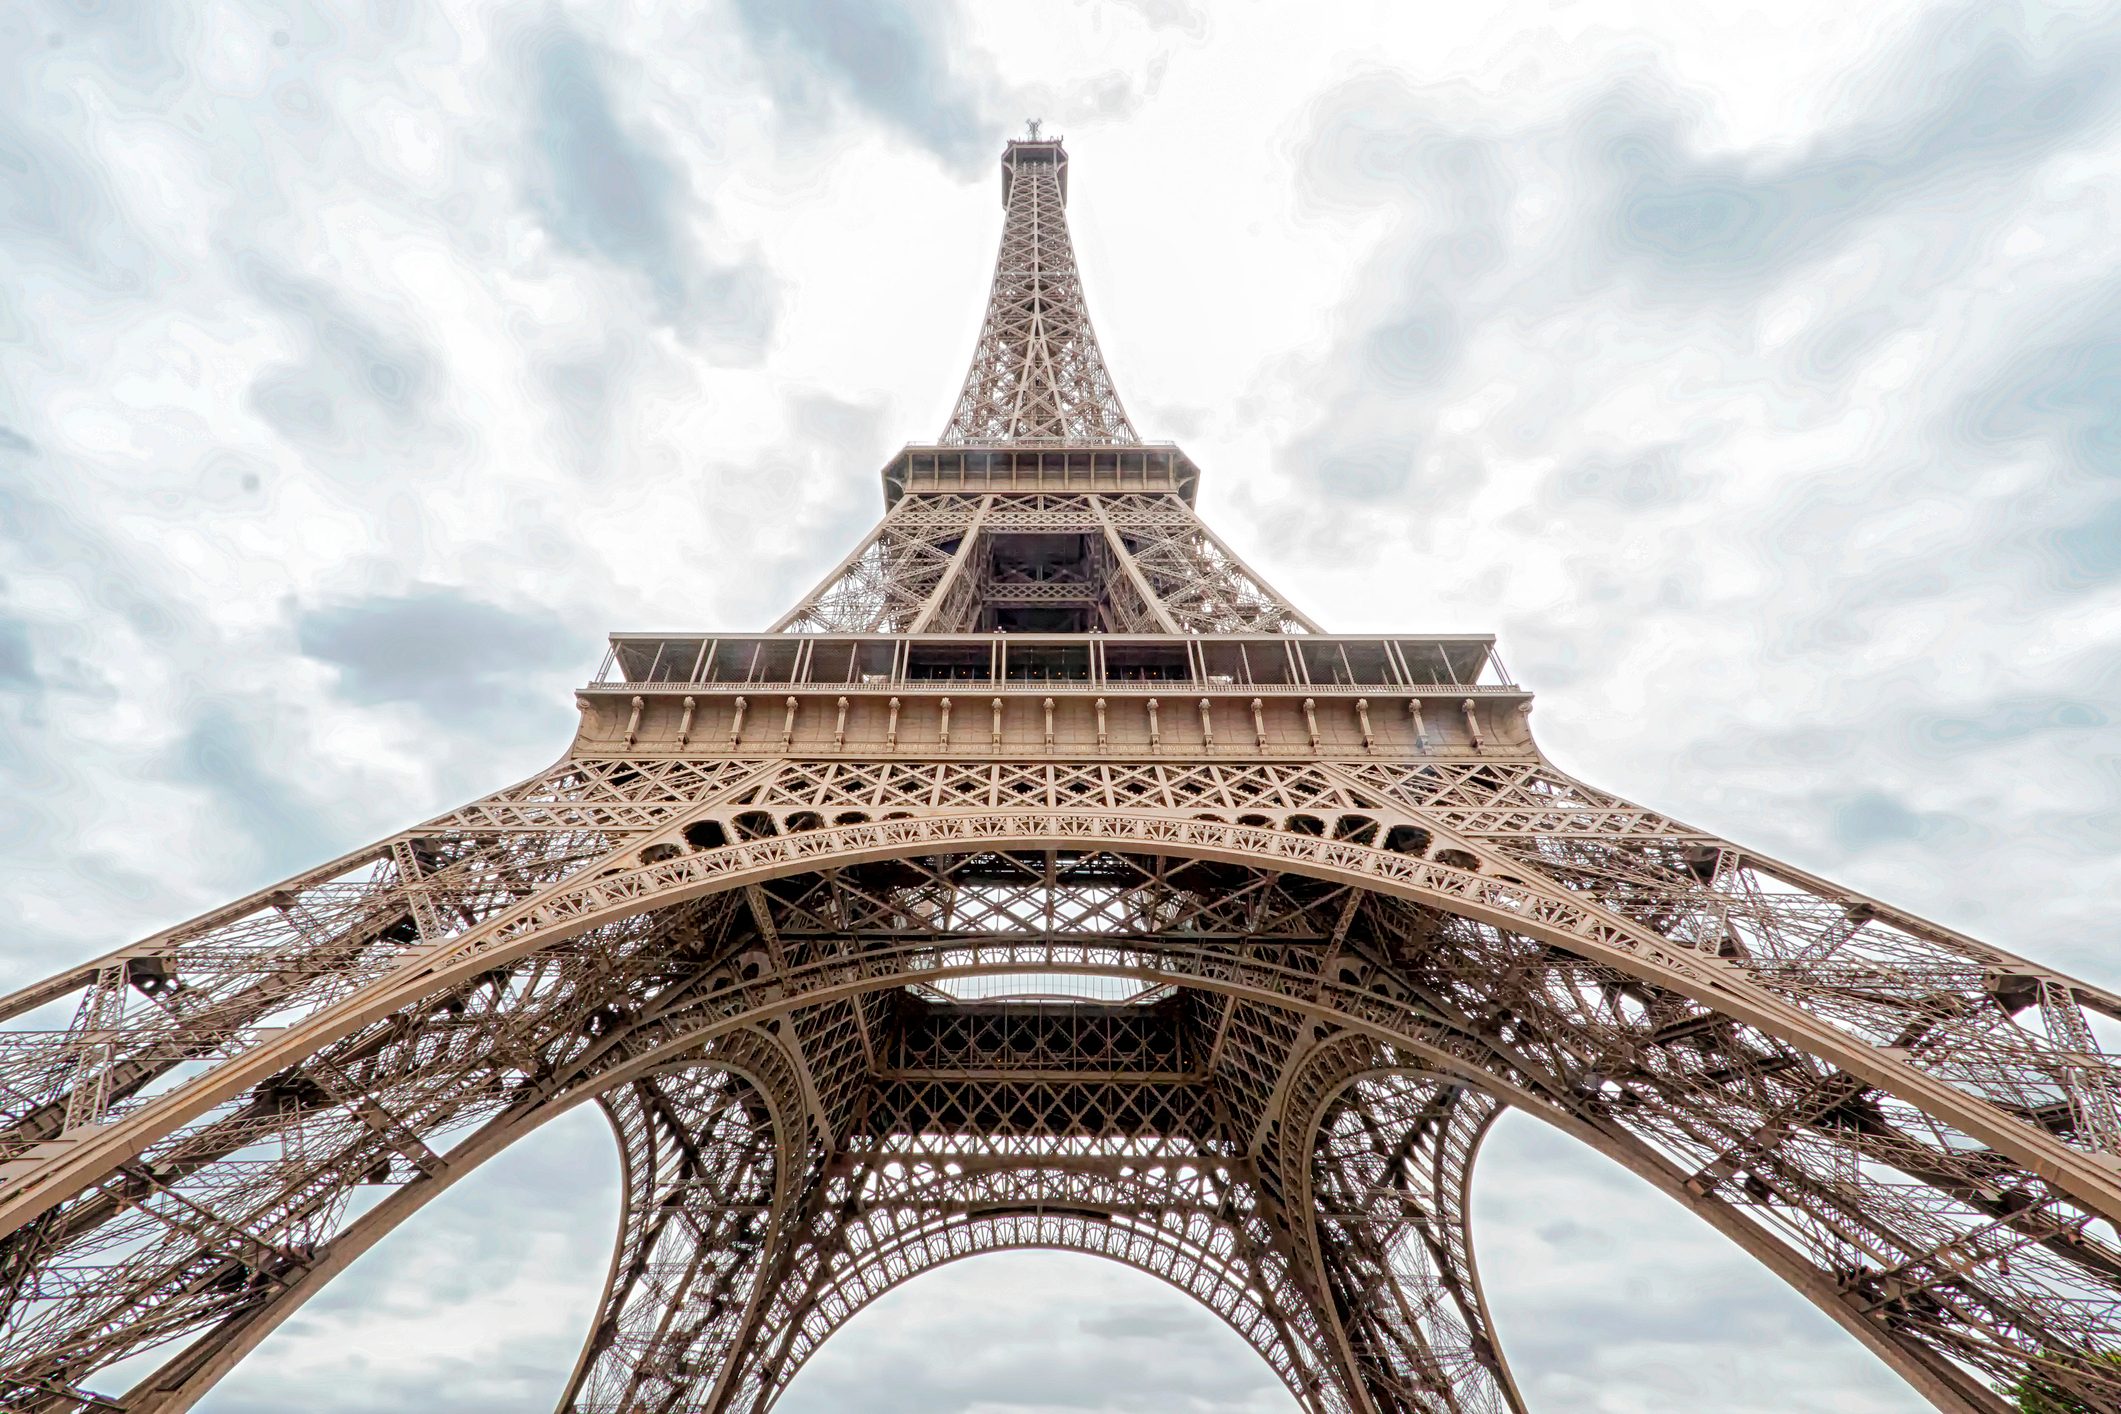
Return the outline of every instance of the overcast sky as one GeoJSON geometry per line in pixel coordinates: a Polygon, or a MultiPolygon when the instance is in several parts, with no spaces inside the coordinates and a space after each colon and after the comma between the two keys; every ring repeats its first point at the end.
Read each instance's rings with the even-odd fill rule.
{"type": "MultiPolygon", "coordinates": [[[[836,559],[880,510],[876,469],[899,444],[939,434],[975,335],[1000,219],[996,153],[1029,116],[1068,137],[1074,233],[1108,362],[1144,435],[1180,439],[1204,469],[1201,510],[1280,587],[1331,629],[1495,631],[1561,764],[1652,805],[2110,985],[2121,822],[2121,275],[2121,16],[2112,8],[1826,0],[1330,5],[795,0],[511,7],[439,15],[410,3],[291,8],[89,1],[0,7],[0,987],[144,933],[535,770],[558,754],[608,630],[761,627],[836,559]]],[[[1492,1141],[1475,1211],[1503,1339],[1540,1411],[1913,1411],[1917,1403],[1852,1342],[1663,1200],[1524,1119],[1492,1141]]],[[[616,1200],[611,1146],[588,1111],[538,1134],[386,1243],[229,1378],[207,1411],[512,1410],[550,1405],[605,1273],[616,1200]]],[[[803,1373],[784,1410],[1289,1410],[1263,1365],[1212,1319],[1157,1283],[1088,1258],[983,1258],[911,1284],[858,1319],[803,1373]]]]}

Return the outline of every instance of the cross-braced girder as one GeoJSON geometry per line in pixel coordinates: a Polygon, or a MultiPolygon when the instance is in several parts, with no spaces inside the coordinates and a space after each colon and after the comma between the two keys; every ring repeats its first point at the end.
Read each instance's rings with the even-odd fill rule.
{"type": "Polygon", "coordinates": [[[1523,1414],[1522,1400],[1499,1350],[1472,1252],[1469,1195],[1474,1157],[1502,1104],[1452,1074],[1407,1068],[1367,1034],[1345,1030],[1312,1047],[1290,1071],[1268,1142],[1279,1162],[1283,1200],[1308,1220],[1300,1234],[1309,1244],[1371,1405],[1381,1411],[1447,1411],[1451,1414],[1523,1414]]]}
{"type": "Polygon", "coordinates": [[[808,1156],[803,1133],[786,1109],[798,1099],[786,1083],[779,1112],[755,1084],[729,1071],[705,1067],[637,1079],[606,1094],[603,1103],[620,1143],[624,1199],[620,1240],[598,1316],[569,1391],[573,1408],[639,1411],[695,1408],[699,1385],[728,1362],[749,1306],[774,1208],[808,1156]]]}
{"type": "Polygon", "coordinates": [[[802,1256],[764,1320],[769,1336],[756,1350],[757,1377],[744,1380],[760,1408],[770,1402],[833,1331],[874,1298],[936,1265],[984,1252],[1029,1248],[1072,1250],[1108,1256],[1167,1281],[1199,1299],[1249,1342],[1307,1405],[1316,1408],[1346,1407],[1329,1394],[1331,1376],[1316,1368],[1317,1313],[1283,1264],[1259,1249],[1249,1190],[1227,1158],[1132,1164],[1112,1154],[998,1153],[966,1137],[909,1136],[888,1151],[851,1155],[807,1224],[802,1256]]]}
{"type": "MultiPolygon", "coordinates": [[[[1511,1408],[1473,1287],[1462,1197],[1473,1148],[1495,1105],[1452,1081],[1420,1076],[1435,1109],[1472,1118],[1457,1125],[1401,1124],[1394,1152],[1428,1157],[1419,1170],[1440,1197],[1412,1189],[1360,1219],[1370,1230],[1351,1240],[1345,1211],[1314,1241],[1293,1241],[1274,1224],[1283,1191],[1305,1168],[1303,1135],[1271,1183],[1256,1172],[1276,1151],[1253,1153],[1231,1117],[1244,1108],[1200,1050],[1221,1018],[1202,993],[1172,992],[1140,1005],[948,1004],[895,991],[869,1011],[882,1060],[848,1139],[822,1156],[813,1197],[785,1205],[800,1236],[765,1280],[759,1342],[682,1404],[655,1403],[639,1392],[665,1371],[697,1364],[692,1348],[637,1349],[638,1386],[615,1380],[595,1399],[578,1390],[572,1409],[765,1408],[830,1334],[874,1298],[938,1264],[986,1252],[1034,1247],[1098,1253],[1152,1274],[1197,1297],[1251,1343],[1307,1409],[1460,1410],[1511,1408]],[[1392,1285],[1402,1322],[1385,1340],[1365,1329],[1362,1364],[1328,1358],[1354,1344],[1338,1332],[1352,1308],[1319,1305],[1333,1278],[1379,1241],[1399,1253],[1392,1285]],[[1447,1290],[1473,1314],[1455,1326],[1406,1324],[1406,1300],[1447,1290]],[[1107,1091],[1195,1089],[1201,1101],[1187,1108],[1112,1106],[1107,1091]],[[908,1074],[975,1097],[946,1111],[902,1099],[908,1074]],[[1058,1103],[1050,1081],[1069,1070],[1099,1080],[1058,1103]],[[1446,1254],[1440,1278],[1428,1252],[1446,1254]]],[[[1380,1063],[1377,1048],[1348,1033],[1337,1044],[1297,1053],[1291,1023],[1225,1045],[1228,1059],[1265,1041],[1262,1065],[1302,1067],[1301,1099],[1319,1112],[1301,1131],[1318,1134],[1318,1171],[1342,1178],[1352,1170],[1326,1133],[1351,1106],[1341,1090],[1351,1073],[1380,1063]]],[[[628,1210],[613,1286],[634,1270],[640,1223],[628,1210]]],[[[703,1322],[674,1309],[645,1324],[676,1342],[703,1322]]],[[[622,1142],[650,1148],[653,1129],[621,1125],[622,1142]]],[[[665,1210],[651,1189],[632,1183],[629,1201],[665,1210]]],[[[628,1174],[652,1170],[653,1158],[628,1158],[628,1174]]],[[[735,1310],[741,1299],[715,1294],[715,1312],[735,1310]]]]}
{"type": "Polygon", "coordinates": [[[1035,490],[984,495],[910,494],[898,500],[862,543],[774,626],[777,631],[824,634],[1100,631],[1109,633],[1228,634],[1315,632],[1318,627],[1223,543],[1180,496],[1171,493],[1057,494],[1035,490]]]}
{"type": "MultiPolygon", "coordinates": [[[[671,865],[645,831],[627,842],[633,875],[591,867],[598,888],[634,894],[641,910],[571,937],[557,889],[536,906],[553,941],[460,946],[485,964],[259,1080],[56,1205],[13,1238],[12,1357],[47,1390],[69,1385],[73,1367],[37,1350],[89,1351],[84,1370],[173,1335],[236,1321],[293,1285],[287,1273],[342,1234],[343,1195],[362,1182],[402,1186],[451,1163],[449,1141],[548,1087],[594,1085],[593,1070],[728,1024],[779,1024],[779,1052],[810,1052],[813,1099],[791,1078],[787,1105],[808,1134],[819,1106],[839,1112],[843,1145],[863,1138],[863,1116],[1092,1152],[1107,1140],[1152,1157],[1220,1128],[1229,1155],[1257,1151],[1299,1093],[1287,1069],[1308,1024],[1381,1029],[1457,1078],[1573,1126],[1784,1256],[1787,1274],[1904,1364],[1979,1409],[1967,1365],[2006,1376],[2036,1363],[2058,1381],[2099,1379],[2090,1357],[2115,1320],[2118,1262],[2099,1209],[2019,1160],[1816,1053],[1621,962],[1564,946],[1526,931],[1300,868],[1336,854],[1386,864],[1406,857],[1300,824],[1324,819],[1376,840],[1392,813],[1355,768],[1283,767],[1252,789],[1264,826],[1143,815],[1199,842],[1218,831],[1275,858],[1263,868],[1115,840],[1118,849],[948,845],[948,809],[901,828],[934,841],[868,860],[846,844],[757,884],[664,903],[625,880],[671,865]],[[953,976],[1066,976],[1090,971],[1132,979],[1143,1018],[1088,1027],[1152,1066],[1079,1070],[1095,1055],[1055,1062],[1057,1021],[1011,1018],[1007,1002],[948,1012],[953,976]],[[276,1143],[277,1191],[260,1186],[253,1152],[276,1143]],[[1175,1110],[1168,1094],[1192,1084],[1208,1093],[1175,1110]]],[[[1517,872],[1505,888],[1531,887],[1518,841],[1610,837],[1617,808],[1553,776],[1484,767],[1418,777],[1437,801],[1424,829],[1517,872]],[[1545,831],[1525,829],[1525,793],[1563,797],[1545,831]],[[1487,819],[1509,833],[1454,830],[1487,819]]],[[[2015,1107],[1983,1101],[2011,1123],[2069,1145],[2091,1141],[2058,1121],[2082,1055],[2048,1058],[2046,1037],[1986,981],[1991,955],[1968,983],[2001,1020],[1976,1032],[1992,1059],[1949,1069],[1967,1090],[2007,1078],[2015,1107]]],[[[1404,1256],[1374,1245],[1356,1254],[1321,1246],[1312,1294],[1334,1290],[1356,1322],[1337,1371],[1434,1329],[1441,1276],[1408,1297],[1402,1325],[1379,1332],[1380,1306],[1349,1299],[1404,1269],[1404,1256]]],[[[690,813],[770,816],[774,833],[681,856],[728,861],[860,826],[782,835],[774,780],[834,779],[806,765],[741,773],[743,799],[690,813]]],[[[247,996],[226,970],[270,964],[215,944],[212,932],[159,954],[170,994],[247,996]]],[[[1749,916],[1758,957],[1785,946],[1818,959],[1817,896],[1792,897],[1749,916]]],[[[1392,1376],[1406,1401],[1410,1369],[1485,1370],[1493,1335],[1461,1318],[1455,1366],[1412,1363],[1392,1376]]],[[[1706,879],[1692,842],[1671,850],[1665,884],[1704,905],[1727,875],[1706,879]]],[[[348,932],[426,882],[378,870],[348,932]]],[[[143,1089],[104,1113],[140,1125],[172,1098],[143,1089]]],[[[186,1035],[144,996],[143,1049],[186,1035]]],[[[1653,819],[1636,826],[1646,859],[1680,836],[1653,819]]],[[[1905,919],[1865,920],[1909,948],[1924,941],[1905,919]]],[[[222,1065],[244,1063],[244,1036],[226,1035],[222,1065]]],[[[1765,864],[1722,845],[1739,873],[1765,864]]],[[[1196,792],[1216,777],[1180,771],[1196,792]]]]}
{"type": "Polygon", "coordinates": [[[1063,443],[1132,444],[1140,441],[1119,400],[1092,329],[1066,223],[1066,155],[1058,141],[1011,142],[1003,158],[1006,217],[985,319],[967,377],[943,438],[946,443],[1063,443]]]}
{"type": "Polygon", "coordinates": [[[1520,1414],[1472,1256],[1466,1189],[1481,1136],[1503,1106],[1533,1114],[1621,1163],[1736,1241],[1948,1412],[2001,1414],[2010,1388],[2065,1410],[2121,1410],[2121,1069],[2086,1017],[2121,1019],[2121,998],[1575,781],[1541,756],[1485,638],[1330,639],[1242,563],[1192,512],[1197,472],[1176,448],[1141,444],[1110,388],[1067,243],[1060,145],[1030,141],[1004,159],[1008,222],[982,342],[943,447],[909,448],[887,469],[885,521],[768,635],[615,639],[622,680],[591,685],[574,748],[539,776],[0,999],[0,1218],[0,1409],[179,1414],[327,1282],[455,1181],[573,1104],[601,1102],[622,1150],[625,1205],[608,1286],[561,1407],[585,1411],[764,1411],[829,1334],[880,1292],[958,1256],[1032,1246],[1096,1252],[1158,1276],[1207,1303],[1319,1414],[1520,1414]],[[96,1389],[110,1365],[158,1349],[164,1363],[120,1398],[96,1389]]]}

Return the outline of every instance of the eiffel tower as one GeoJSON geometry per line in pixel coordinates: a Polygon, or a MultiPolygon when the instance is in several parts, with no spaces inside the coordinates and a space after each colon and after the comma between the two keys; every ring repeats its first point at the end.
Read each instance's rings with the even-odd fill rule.
{"type": "Polygon", "coordinates": [[[2121,1019],[2121,998],[1584,784],[1543,757],[1526,720],[1531,701],[1482,635],[1324,633],[1196,517],[1194,462],[1135,433],[1094,338],[1070,244],[1065,146],[1035,132],[1002,155],[1003,233],[983,330],[946,432],[889,460],[876,529],[770,631],[615,636],[562,759],[526,781],[6,997],[0,1063],[0,1409],[184,1411],[316,1292],[458,1178],[573,1105],[601,1106],[621,1153],[624,1205],[608,1280],[561,1410],[761,1412],[845,1320],[893,1287],[959,1256],[1027,1247],[1093,1252],[1164,1279],[1227,1321],[1313,1414],[1485,1414],[1524,1410],[1485,1303],[1468,1230],[1468,1182],[1484,1133],[1511,1106],[1573,1135],[1701,1216],[1947,1411],[2121,1410],[2121,1058],[2102,1051],[2085,1013],[2121,1019]],[[106,1366],[153,1350],[128,1390],[100,1388],[106,1366]]]}

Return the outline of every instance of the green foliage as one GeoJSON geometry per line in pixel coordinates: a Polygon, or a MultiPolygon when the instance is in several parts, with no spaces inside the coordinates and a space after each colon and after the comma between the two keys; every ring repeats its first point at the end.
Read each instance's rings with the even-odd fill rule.
{"type": "MultiPolygon", "coordinates": [[[[2040,1370],[2028,1370],[2001,1393],[2014,1400],[2019,1414],[2103,1414],[2102,1408],[2064,1391],[2040,1370]]],[[[2101,1352],[2093,1357],[2093,1362],[2121,1368],[2121,1352],[2101,1352]]]]}

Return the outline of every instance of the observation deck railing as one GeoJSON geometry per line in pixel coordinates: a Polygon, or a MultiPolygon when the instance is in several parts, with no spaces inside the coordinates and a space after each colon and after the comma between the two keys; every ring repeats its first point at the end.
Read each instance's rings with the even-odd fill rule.
{"type": "Polygon", "coordinates": [[[616,634],[589,691],[671,691],[830,688],[838,692],[1093,690],[1108,694],[1240,691],[1250,694],[1361,695],[1367,692],[1520,695],[1487,635],[1369,636],[1264,634],[1214,636],[1079,634],[750,634],[728,635],[616,634]]]}

